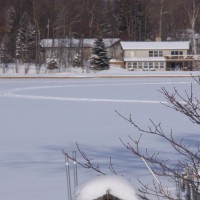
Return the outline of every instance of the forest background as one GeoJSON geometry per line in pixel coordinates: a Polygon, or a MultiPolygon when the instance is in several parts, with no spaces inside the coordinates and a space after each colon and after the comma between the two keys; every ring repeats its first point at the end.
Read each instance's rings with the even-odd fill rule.
{"type": "Polygon", "coordinates": [[[25,62],[29,62],[36,63],[40,62],[40,40],[46,38],[95,38],[99,35],[105,38],[119,38],[126,41],[154,41],[157,36],[163,40],[185,40],[187,41],[191,38],[200,33],[200,19],[199,14],[200,0],[111,0],[24,0],[0,0],[0,39],[1,45],[0,52],[1,62],[6,63],[12,62],[17,59],[21,59],[25,62]]]}

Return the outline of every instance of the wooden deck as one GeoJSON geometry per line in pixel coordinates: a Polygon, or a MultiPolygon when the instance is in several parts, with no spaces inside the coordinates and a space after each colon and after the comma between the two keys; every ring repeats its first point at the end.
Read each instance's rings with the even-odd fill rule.
{"type": "Polygon", "coordinates": [[[187,62],[196,61],[200,61],[200,55],[168,55],[164,56],[166,60],[166,62],[187,62]]]}

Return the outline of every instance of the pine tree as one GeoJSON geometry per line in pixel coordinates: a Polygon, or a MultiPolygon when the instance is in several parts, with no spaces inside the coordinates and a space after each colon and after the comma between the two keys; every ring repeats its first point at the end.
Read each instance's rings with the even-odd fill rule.
{"type": "Polygon", "coordinates": [[[73,66],[76,67],[80,67],[81,65],[81,50],[77,49],[75,54],[73,58],[73,66]]]}
{"type": "Polygon", "coordinates": [[[21,20],[20,21],[20,26],[17,33],[16,42],[16,56],[17,58],[22,60],[22,62],[26,61],[26,56],[27,48],[26,44],[27,44],[26,38],[27,32],[27,28],[29,25],[29,19],[27,13],[24,13],[22,16],[21,20]]]}
{"type": "Polygon", "coordinates": [[[92,50],[91,64],[91,68],[95,70],[108,70],[109,68],[109,58],[107,57],[107,53],[103,39],[100,37],[96,39],[94,43],[94,46],[92,50]]]}
{"type": "Polygon", "coordinates": [[[29,24],[29,25],[27,29],[28,29],[26,34],[26,38],[27,54],[27,58],[29,62],[32,61],[34,61],[36,57],[36,27],[30,23],[29,24]]]}
{"type": "Polygon", "coordinates": [[[36,30],[35,26],[32,25],[28,16],[27,13],[24,13],[21,19],[20,23],[20,27],[18,30],[16,40],[16,56],[17,58],[22,60],[22,62],[29,62],[34,61],[35,57],[36,43],[36,30]]]}
{"type": "Polygon", "coordinates": [[[15,10],[11,5],[6,12],[5,17],[5,34],[3,38],[2,37],[1,46],[1,62],[6,63],[12,62],[14,58],[14,54],[15,48],[14,44],[15,44],[13,35],[15,34],[15,30],[14,25],[16,19],[16,15],[15,10]]]}

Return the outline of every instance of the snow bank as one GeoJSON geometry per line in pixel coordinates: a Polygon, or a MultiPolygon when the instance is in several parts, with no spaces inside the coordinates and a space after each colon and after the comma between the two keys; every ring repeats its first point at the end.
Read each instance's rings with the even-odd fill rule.
{"type": "Polygon", "coordinates": [[[98,198],[108,193],[120,199],[125,200],[136,200],[138,199],[135,191],[131,183],[124,178],[120,176],[112,175],[107,175],[105,176],[100,176],[88,182],[87,182],[78,188],[75,192],[75,200],[93,200],[98,198]]]}

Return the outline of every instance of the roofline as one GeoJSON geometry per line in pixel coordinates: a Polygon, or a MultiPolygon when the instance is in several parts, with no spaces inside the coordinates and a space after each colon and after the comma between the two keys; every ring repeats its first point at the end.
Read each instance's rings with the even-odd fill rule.
{"type": "Polygon", "coordinates": [[[189,50],[190,46],[189,48],[189,41],[152,41],[148,42],[144,41],[136,42],[138,41],[121,41],[120,44],[123,50],[170,50],[174,49],[181,50],[189,50]],[[177,46],[176,48],[162,47],[162,45],[159,49],[159,47],[150,47],[152,48],[146,47],[134,48],[134,44],[140,44],[138,43],[143,43],[143,44],[145,43],[149,45],[151,43],[159,44],[163,45],[161,44],[177,43],[183,43],[187,44],[187,47],[181,47],[177,46]],[[124,47],[123,43],[130,43],[131,47],[124,47]]]}
{"type": "MultiPolygon", "coordinates": [[[[79,38],[62,38],[60,39],[54,38],[56,39],[50,38],[44,38],[40,40],[40,46],[43,48],[52,48],[53,40],[57,42],[58,41],[59,43],[59,40],[62,41],[75,40],[79,41],[77,40],[82,40],[79,38]],[[45,41],[50,41],[51,45],[45,45],[45,41]]],[[[105,43],[105,46],[106,48],[110,48],[116,44],[116,43],[120,42],[120,38],[101,38],[104,40],[108,40],[112,41],[115,40],[114,42],[107,46],[105,43]]],[[[86,41],[89,40],[96,40],[96,38],[82,38],[83,42],[85,39],[86,41]]],[[[60,47],[65,48],[69,48],[69,46],[64,46],[60,45],[62,46],[53,46],[56,48],[60,47]]],[[[90,48],[93,46],[89,45],[84,45],[83,48],[90,48]]],[[[73,45],[71,46],[72,48],[73,46],[73,45]]],[[[76,46],[76,45],[74,46],[75,48],[76,46]]]]}

